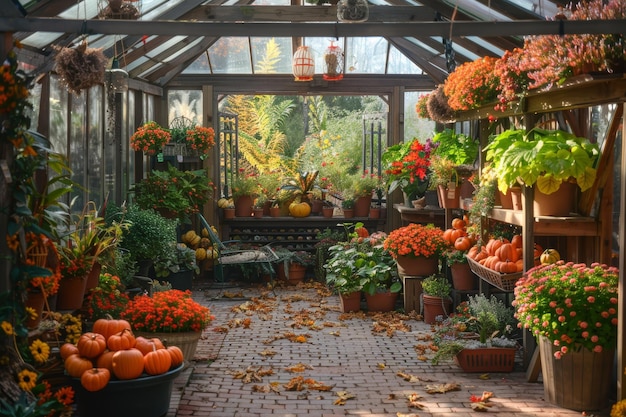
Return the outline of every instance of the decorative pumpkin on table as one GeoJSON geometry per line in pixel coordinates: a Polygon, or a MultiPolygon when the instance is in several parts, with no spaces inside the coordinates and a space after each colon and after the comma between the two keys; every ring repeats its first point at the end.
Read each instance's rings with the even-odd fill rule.
{"type": "Polygon", "coordinates": [[[560,255],[558,251],[554,249],[549,248],[542,252],[540,256],[540,261],[541,265],[545,265],[554,264],[560,260],[560,255]]]}
{"type": "Polygon", "coordinates": [[[292,216],[297,218],[301,218],[309,216],[311,212],[311,207],[308,203],[304,202],[299,202],[293,201],[289,206],[289,211],[292,216]]]}

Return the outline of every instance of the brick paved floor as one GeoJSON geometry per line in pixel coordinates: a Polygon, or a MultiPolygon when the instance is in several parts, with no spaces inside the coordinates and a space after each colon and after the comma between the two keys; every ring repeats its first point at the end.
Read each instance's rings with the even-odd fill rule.
{"type": "MultiPolygon", "coordinates": [[[[434,366],[428,361],[419,360],[415,346],[426,343],[419,339],[430,334],[430,326],[416,319],[403,322],[411,328],[407,332],[397,331],[391,337],[383,333],[373,333],[374,320],[367,316],[341,321],[337,296],[321,296],[315,288],[295,287],[281,287],[259,300],[261,289],[250,287],[243,289],[207,289],[194,291],[194,298],[210,307],[215,320],[204,333],[193,361],[176,381],[168,417],[201,416],[224,417],[244,416],[321,417],[356,416],[369,417],[448,416],[463,417],[477,414],[470,407],[469,395],[480,395],[485,391],[494,392],[487,415],[506,416],[578,416],[582,413],[553,406],[543,401],[543,387],[542,383],[528,383],[520,365],[511,373],[493,373],[483,380],[476,374],[464,373],[452,362],[434,366]],[[427,386],[456,382],[461,389],[441,394],[427,394],[427,386]],[[310,382],[306,389],[290,392],[283,386],[298,376],[310,382]],[[408,395],[417,394],[421,409],[409,407],[408,395]],[[339,392],[346,392],[353,396],[342,405],[336,404],[339,392]],[[302,363],[306,369],[299,373],[290,373],[285,368],[302,363]],[[293,337],[308,335],[307,343],[300,343],[286,338],[291,332],[293,337]],[[234,377],[237,373],[258,379],[248,383],[234,377]],[[315,382],[331,387],[329,391],[313,390],[315,382]],[[231,300],[222,296],[229,293],[239,295],[231,300]],[[261,375],[271,369],[272,375],[261,375]]],[[[608,410],[585,414],[608,417],[608,410]]]]}

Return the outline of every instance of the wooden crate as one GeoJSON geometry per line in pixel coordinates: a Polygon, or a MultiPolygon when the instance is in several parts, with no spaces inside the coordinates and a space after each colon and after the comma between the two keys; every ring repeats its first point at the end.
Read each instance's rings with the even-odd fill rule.
{"type": "Polygon", "coordinates": [[[424,277],[410,276],[402,276],[404,295],[404,308],[406,312],[415,311],[421,314],[421,303],[422,287],[421,283],[424,277]]]}

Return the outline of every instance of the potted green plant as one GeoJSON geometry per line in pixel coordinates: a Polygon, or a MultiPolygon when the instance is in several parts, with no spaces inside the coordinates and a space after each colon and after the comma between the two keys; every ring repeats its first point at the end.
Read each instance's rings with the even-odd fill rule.
{"type": "Polygon", "coordinates": [[[235,215],[239,217],[250,217],[252,213],[252,209],[254,200],[259,191],[258,176],[254,173],[249,173],[244,170],[235,176],[231,184],[231,193],[235,208],[235,215]]]}
{"type": "Polygon", "coordinates": [[[422,281],[424,318],[424,322],[430,324],[434,324],[441,318],[445,318],[450,315],[452,302],[450,295],[452,288],[447,278],[438,274],[427,277],[422,281]]]}
{"type": "Polygon", "coordinates": [[[189,223],[192,215],[200,211],[202,207],[212,196],[213,188],[205,170],[181,171],[169,164],[167,170],[162,171],[156,170],[151,171],[148,177],[135,184],[131,191],[135,192],[136,204],[143,209],[152,209],[157,211],[165,217],[177,218],[183,223],[189,223]]]}
{"type": "Polygon", "coordinates": [[[512,308],[505,305],[502,300],[493,295],[488,298],[483,294],[468,297],[468,301],[461,303],[457,308],[457,313],[445,320],[437,331],[434,339],[438,350],[432,360],[433,364],[437,364],[442,360],[454,358],[456,363],[466,372],[509,372],[513,371],[517,341],[514,337],[515,321],[512,308]]]}
{"type": "Polygon", "coordinates": [[[472,290],[476,288],[477,278],[470,269],[466,255],[469,250],[462,250],[451,248],[443,252],[442,256],[450,270],[454,289],[462,291],[472,290]]]}
{"type": "Polygon", "coordinates": [[[200,272],[199,268],[196,262],[195,251],[183,244],[174,242],[170,242],[169,249],[154,261],[154,267],[155,273],[157,278],[163,278],[172,284],[172,288],[182,290],[191,290],[194,276],[200,272]]]}
{"type": "Polygon", "coordinates": [[[171,243],[177,240],[176,236],[177,220],[165,218],[153,210],[145,210],[140,208],[134,204],[130,204],[124,214],[117,214],[117,216],[124,216],[124,219],[129,222],[130,226],[124,232],[119,246],[129,251],[132,260],[138,263],[139,269],[138,274],[142,276],[148,276],[150,268],[154,260],[163,257],[170,248],[171,243]]]}
{"type": "Polygon", "coordinates": [[[366,172],[359,175],[356,175],[352,182],[352,191],[355,197],[354,210],[354,217],[366,217],[368,216],[374,191],[379,184],[379,179],[377,175],[366,172]]]}
{"type": "Polygon", "coordinates": [[[535,186],[535,215],[568,215],[573,207],[573,195],[552,194],[556,192],[574,192],[573,180],[583,192],[593,185],[596,177],[596,165],[600,153],[598,145],[586,139],[561,130],[547,130],[535,128],[528,132],[511,128],[494,137],[486,148],[486,160],[492,162],[499,189],[504,194],[509,188],[521,183],[529,188],[535,186]],[[550,201],[563,202],[562,206],[551,209],[547,207],[550,201]]]}
{"type": "Polygon", "coordinates": [[[344,217],[346,219],[354,217],[354,213],[355,197],[352,190],[344,190],[341,194],[342,199],[341,201],[341,205],[344,217]]]}
{"type": "Polygon", "coordinates": [[[360,310],[361,292],[361,285],[360,280],[356,274],[357,267],[355,262],[359,259],[357,249],[347,242],[340,242],[333,245],[328,248],[328,258],[323,265],[326,275],[326,283],[339,294],[342,311],[347,312],[360,310]]]}

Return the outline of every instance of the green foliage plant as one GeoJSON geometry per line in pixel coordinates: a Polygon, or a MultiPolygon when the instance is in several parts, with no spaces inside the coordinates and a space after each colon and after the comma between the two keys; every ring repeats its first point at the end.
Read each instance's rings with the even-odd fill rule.
{"type": "Polygon", "coordinates": [[[155,261],[154,266],[157,278],[163,278],[168,276],[172,273],[177,273],[181,271],[192,270],[197,275],[200,271],[196,262],[195,251],[183,244],[174,242],[170,242],[169,249],[164,253],[155,261]]]}
{"type": "Polygon", "coordinates": [[[591,143],[587,138],[578,137],[563,130],[547,130],[535,128],[528,132],[522,130],[512,129],[507,130],[494,137],[486,148],[486,160],[492,162],[499,189],[504,193],[511,187],[520,182],[527,186],[532,186],[536,184],[538,189],[545,194],[551,194],[557,190],[563,181],[575,180],[582,192],[588,189],[594,184],[596,176],[596,166],[600,152],[597,144],[591,143]]]}
{"type": "Polygon", "coordinates": [[[422,288],[425,295],[436,297],[445,298],[449,297],[452,287],[447,278],[438,274],[429,276],[422,281],[422,288]]]}
{"type": "Polygon", "coordinates": [[[433,136],[432,141],[435,146],[431,156],[437,156],[450,161],[456,166],[463,165],[472,165],[477,158],[479,145],[478,141],[462,133],[458,133],[451,129],[444,129],[433,136]]]}

